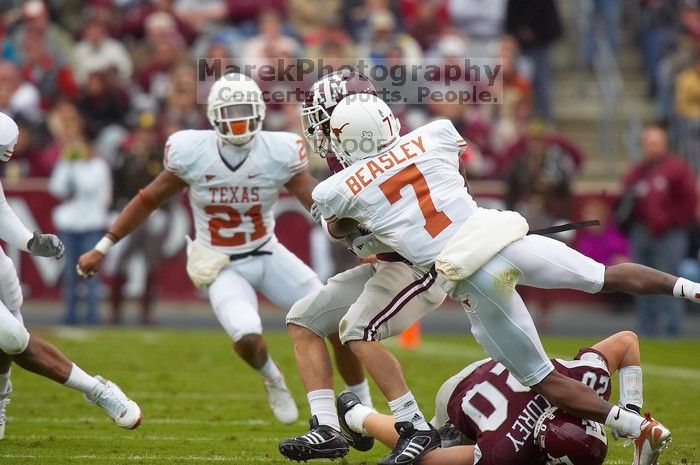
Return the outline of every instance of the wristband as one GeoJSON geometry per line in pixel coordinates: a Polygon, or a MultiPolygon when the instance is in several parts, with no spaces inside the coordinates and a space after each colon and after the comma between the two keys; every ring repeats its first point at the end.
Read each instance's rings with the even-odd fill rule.
{"type": "Polygon", "coordinates": [[[108,231],[104,236],[110,239],[115,243],[119,241],[120,239],[118,236],[110,231],[108,231]]]}
{"type": "Polygon", "coordinates": [[[116,243],[106,236],[102,237],[94,247],[94,251],[95,250],[104,255],[106,255],[109,250],[109,249],[116,243]]]}

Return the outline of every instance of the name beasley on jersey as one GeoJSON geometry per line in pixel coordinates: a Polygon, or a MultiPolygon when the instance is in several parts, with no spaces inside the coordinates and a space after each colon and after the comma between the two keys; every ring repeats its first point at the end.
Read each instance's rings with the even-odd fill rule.
{"type": "Polygon", "coordinates": [[[217,187],[209,187],[208,189],[211,195],[211,204],[217,204],[248,203],[259,202],[260,198],[259,193],[259,187],[237,186],[221,186],[217,187]]]}
{"type": "Polygon", "coordinates": [[[397,165],[405,163],[409,160],[425,152],[422,135],[414,139],[399,145],[398,148],[391,149],[390,151],[370,160],[364,165],[357,169],[352,175],[345,179],[345,183],[351,191],[353,195],[356,195],[375,180],[381,174],[397,165]]]}

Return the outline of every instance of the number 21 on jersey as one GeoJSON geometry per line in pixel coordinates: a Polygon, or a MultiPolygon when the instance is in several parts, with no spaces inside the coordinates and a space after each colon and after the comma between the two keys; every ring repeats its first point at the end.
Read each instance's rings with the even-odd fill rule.
{"type": "Polygon", "coordinates": [[[212,246],[232,247],[245,245],[248,242],[252,242],[265,236],[267,233],[262,217],[261,211],[262,209],[261,204],[255,204],[243,213],[228,205],[209,205],[204,208],[204,212],[211,217],[208,224],[212,246]],[[248,241],[246,237],[248,233],[241,231],[226,234],[225,230],[234,230],[240,227],[244,220],[250,220],[254,228],[248,241]]]}

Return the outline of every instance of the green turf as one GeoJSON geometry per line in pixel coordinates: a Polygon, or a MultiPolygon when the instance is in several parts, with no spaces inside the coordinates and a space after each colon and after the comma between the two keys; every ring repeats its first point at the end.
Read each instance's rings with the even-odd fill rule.
{"type": "MultiPolygon", "coordinates": [[[[0,464],[169,464],[224,463],[237,464],[290,464],[277,453],[279,439],[306,431],[305,420],[289,427],[278,424],[269,412],[259,377],[233,356],[229,342],[222,331],[117,331],[95,330],[91,331],[49,331],[42,334],[90,372],[102,374],[115,381],[141,405],[145,414],[144,424],[134,432],[122,430],[112,424],[98,408],[85,403],[79,394],[14,368],[15,391],[8,412],[10,416],[5,440],[0,443],[0,464]]],[[[674,431],[674,441],[662,458],[661,464],[700,463],[700,428],[696,424],[700,402],[700,341],[643,341],[642,354],[645,365],[645,404],[674,431]]],[[[462,336],[428,336],[418,351],[397,351],[414,392],[428,416],[435,391],[443,380],[468,363],[483,356],[471,337],[462,336]]],[[[305,418],[307,414],[304,394],[299,381],[289,340],[283,333],[268,333],[268,340],[273,355],[283,368],[305,418]]],[[[596,342],[590,339],[546,338],[545,345],[551,355],[571,356],[578,348],[596,342]]],[[[376,445],[374,450],[365,454],[352,451],[343,462],[350,464],[375,464],[388,450],[376,445]]],[[[611,441],[608,463],[631,463],[631,450],[611,441]]],[[[373,390],[375,400],[382,408],[386,405],[378,392],[373,390]]]]}

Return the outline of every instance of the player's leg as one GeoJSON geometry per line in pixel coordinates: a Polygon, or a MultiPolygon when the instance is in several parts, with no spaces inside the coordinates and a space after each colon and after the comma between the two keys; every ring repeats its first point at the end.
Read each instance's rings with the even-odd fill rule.
{"type": "MultiPolygon", "coordinates": [[[[358,356],[374,381],[390,402],[398,400],[397,404],[405,405],[404,398],[410,392],[403,376],[400,364],[393,354],[378,342],[386,338],[400,333],[418,320],[438,307],[445,297],[445,293],[435,284],[435,278],[401,262],[379,264],[377,273],[368,280],[362,293],[340,322],[341,341],[349,345],[358,356]]],[[[416,412],[406,412],[405,416],[413,418],[416,412]]],[[[400,418],[404,416],[399,412],[393,412],[400,418]]]]}
{"type": "Polygon", "coordinates": [[[258,310],[257,296],[251,284],[232,266],[227,266],[218,275],[216,279],[209,287],[208,292],[211,305],[217,318],[224,329],[233,341],[234,351],[252,368],[259,372],[263,378],[271,408],[276,417],[283,423],[293,423],[298,417],[298,412],[294,400],[286,386],[283,376],[277,365],[269,355],[265,341],[262,335],[262,325],[258,310]]]}
{"type": "Polygon", "coordinates": [[[633,263],[625,263],[607,267],[578,252],[559,241],[544,236],[532,235],[515,242],[498,254],[512,264],[514,278],[518,278],[520,284],[546,289],[564,288],[581,290],[588,293],[609,292],[623,292],[631,294],[657,294],[672,295],[700,303],[700,284],[645,266],[633,263]]]}
{"type": "Polygon", "coordinates": [[[333,457],[343,455],[348,451],[348,440],[340,435],[340,427],[335,405],[332,364],[323,338],[337,333],[340,320],[350,306],[361,293],[365,282],[375,273],[372,265],[365,264],[339,274],[329,279],[327,284],[298,300],[292,307],[287,316],[288,331],[293,339],[298,368],[307,393],[313,424],[309,432],[303,435],[283,440],[280,444],[280,452],[288,458],[304,460],[323,457],[333,457]],[[318,434],[324,441],[317,441],[318,434]]]}
{"type": "MultiPolygon", "coordinates": [[[[499,254],[469,278],[458,285],[453,296],[464,301],[464,307],[471,322],[473,335],[491,357],[504,365],[520,383],[543,395],[555,405],[580,417],[603,423],[631,437],[640,438],[646,425],[644,419],[635,413],[624,410],[603,400],[589,387],[555,371],[542,346],[533,321],[522,300],[515,290],[520,271],[503,255],[499,254]]],[[[671,433],[655,421],[654,427],[663,428],[665,437],[671,433]]]]}
{"type": "MultiPolygon", "coordinates": [[[[321,289],[322,285],[313,271],[302,261],[281,244],[277,243],[272,248],[273,254],[264,258],[265,262],[265,274],[260,290],[271,300],[282,308],[289,309],[299,300],[315,291],[321,289]]],[[[336,365],[340,374],[348,387],[357,391],[363,391],[365,396],[369,396],[369,391],[363,368],[359,361],[350,349],[338,343],[338,339],[329,339],[335,355],[336,365]]],[[[309,344],[309,351],[318,352],[322,341],[314,340],[320,333],[314,333],[313,328],[306,328],[302,325],[288,325],[291,335],[299,340],[302,345],[309,344]]],[[[330,308],[320,308],[315,317],[334,327],[333,333],[337,332],[337,324],[341,309],[335,305],[330,308]]],[[[323,334],[327,337],[332,336],[324,329],[323,334]]]]}
{"type": "Polygon", "coordinates": [[[420,455],[439,445],[439,435],[429,426],[405,380],[399,363],[395,356],[380,344],[379,340],[397,334],[439,306],[445,296],[444,292],[435,285],[435,277],[400,262],[379,264],[377,273],[367,281],[363,292],[341,321],[340,328],[341,341],[348,344],[358,356],[373,379],[385,395],[396,420],[397,427],[407,432],[392,456],[386,457],[381,463],[390,463],[409,449],[415,449],[420,455]],[[428,436],[430,441],[423,441],[428,436]]]}
{"type": "MultiPolygon", "coordinates": [[[[96,404],[103,408],[113,421],[122,427],[129,429],[135,428],[140,424],[142,416],[138,405],[126,397],[116,385],[98,376],[90,376],[69,360],[51,344],[35,336],[30,336],[20,319],[16,318],[4,305],[0,305],[0,347],[5,363],[8,357],[19,366],[29,371],[47,378],[83,393],[88,401],[96,404]]],[[[9,371],[7,374],[7,389],[12,390],[9,381],[9,371]]]]}

